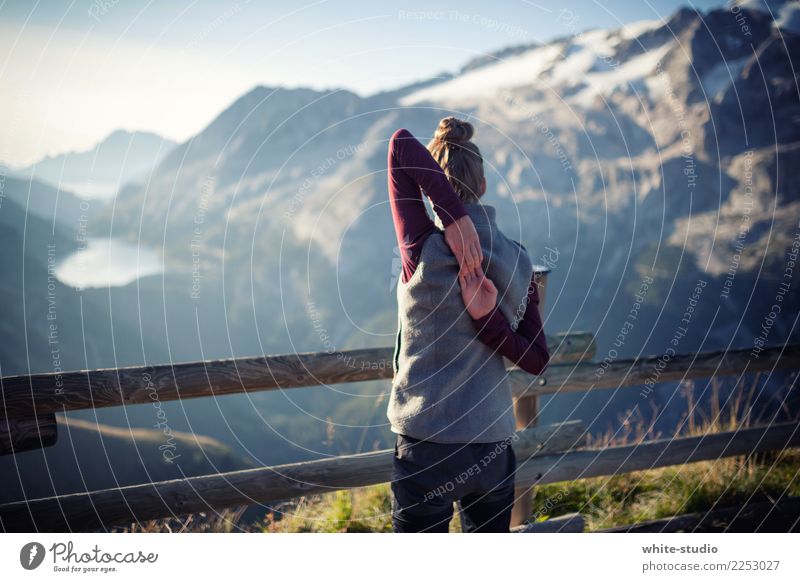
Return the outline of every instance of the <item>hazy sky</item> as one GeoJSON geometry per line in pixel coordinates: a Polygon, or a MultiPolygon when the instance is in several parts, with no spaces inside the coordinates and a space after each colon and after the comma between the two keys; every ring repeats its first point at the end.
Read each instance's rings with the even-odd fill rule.
{"type": "Polygon", "coordinates": [[[396,2],[297,1],[261,2],[242,0],[230,3],[208,1],[58,0],[0,1],[0,162],[14,166],[30,163],[47,154],[88,148],[115,129],[150,130],[180,141],[198,132],[232,101],[257,84],[347,88],[364,95],[456,69],[471,58],[508,46],[544,41],[594,27],[613,27],[639,20],[665,18],[683,3],[705,10],[725,3],[721,0],[516,0],[488,2],[473,0],[438,2],[419,0],[396,2]]]}

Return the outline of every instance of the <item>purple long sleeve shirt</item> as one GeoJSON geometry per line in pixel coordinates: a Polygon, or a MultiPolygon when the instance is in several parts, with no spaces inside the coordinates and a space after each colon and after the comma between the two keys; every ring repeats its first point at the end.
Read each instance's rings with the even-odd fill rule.
{"type": "MultiPolygon", "coordinates": [[[[388,156],[388,187],[394,225],[401,257],[403,282],[408,282],[418,266],[424,242],[437,228],[427,211],[423,198],[422,191],[428,196],[437,215],[445,227],[466,214],[464,205],[448,181],[443,171],[425,147],[407,130],[399,129],[391,138],[388,156]]],[[[532,278],[529,288],[527,309],[515,332],[498,307],[482,318],[474,320],[478,337],[484,343],[529,373],[540,374],[550,360],[538,306],[539,300],[537,286],[532,278]]]]}

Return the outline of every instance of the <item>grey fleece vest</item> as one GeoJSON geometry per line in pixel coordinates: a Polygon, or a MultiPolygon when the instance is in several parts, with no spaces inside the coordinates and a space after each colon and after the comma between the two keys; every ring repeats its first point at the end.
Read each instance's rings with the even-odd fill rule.
{"type": "MultiPolygon", "coordinates": [[[[477,339],[475,324],[465,308],[460,292],[457,261],[444,240],[443,231],[431,234],[424,243],[419,264],[410,280],[398,283],[398,330],[394,364],[394,376],[388,408],[392,431],[418,439],[444,443],[482,443],[499,441],[514,435],[515,427],[511,390],[507,378],[503,357],[477,339]]],[[[496,225],[494,207],[468,203],[467,210],[476,227],[484,254],[483,268],[497,288],[499,308],[514,328],[525,313],[527,293],[531,280],[532,264],[524,247],[503,235],[496,225]]]]}

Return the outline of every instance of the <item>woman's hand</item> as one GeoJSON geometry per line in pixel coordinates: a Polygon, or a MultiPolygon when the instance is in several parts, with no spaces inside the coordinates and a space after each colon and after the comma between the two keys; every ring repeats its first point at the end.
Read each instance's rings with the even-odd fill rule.
{"type": "Polygon", "coordinates": [[[498,292],[491,280],[487,278],[480,267],[477,274],[470,272],[459,276],[459,280],[462,297],[468,312],[473,319],[477,320],[489,314],[496,306],[498,292]]]}
{"type": "Polygon", "coordinates": [[[460,268],[460,277],[468,273],[475,275],[480,272],[482,276],[481,264],[483,259],[482,251],[478,234],[470,217],[465,215],[453,222],[444,229],[444,237],[446,243],[457,258],[460,268]]]}

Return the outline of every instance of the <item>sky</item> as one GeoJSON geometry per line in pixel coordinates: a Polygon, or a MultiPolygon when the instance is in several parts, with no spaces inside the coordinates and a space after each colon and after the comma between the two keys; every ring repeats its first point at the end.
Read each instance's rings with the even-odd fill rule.
{"type": "Polygon", "coordinates": [[[124,0],[0,0],[0,164],[19,167],[60,152],[87,150],[115,129],[151,131],[180,142],[199,132],[230,103],[256,85],[349,89],[364,96],[456,70],[471,59],[508,46],[544,42],[592,28],[613,28],[631,22],[666,18],[683,4],[704,10],[724,4],[723,0],[514,0],[489,2],[474,0],[436,2],[416,0],[398,2],[323,0],[213,2],[209,0],[163,2],[124,0]]]}

